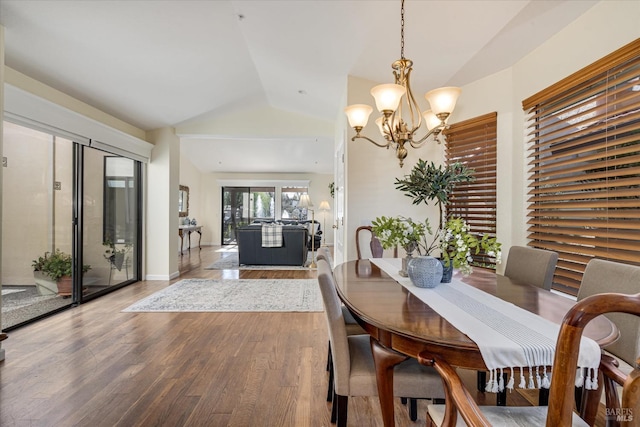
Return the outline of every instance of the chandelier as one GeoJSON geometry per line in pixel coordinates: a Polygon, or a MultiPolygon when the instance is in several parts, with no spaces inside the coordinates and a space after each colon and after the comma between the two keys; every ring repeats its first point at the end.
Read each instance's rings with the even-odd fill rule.
{"type": "Polygon", "coordinates": [[[386,142],[381,144],[360,133],[367,123],[373,108],[365,104],[355,104],[344,108],[350,125],[357,133],[351,140],[362,138],[382,148],[394,148],[401,167],[408,153],[406,145],[417,148],[423,145],[430,136],[434,135],[434,140],[440,142],[438,135],[447,127],[447,121],[454,108],[461,90],[456,87],[444,87],[432,90],[424,95],[432,108],[420,114],[420,109],[415,99],[410,86],[410,76],[414,62],[404,57],[404,0],[401,1],[401,59],[395,61],[392,65],[395,80],[395,84],[382,84],[371,88],[371,94],[375,99],[376,107],[382,115],[375,121],[386,142]],[[428,132],[421,138],[417,137],[416,132],[420,129],[423,118],[428,132]]]}

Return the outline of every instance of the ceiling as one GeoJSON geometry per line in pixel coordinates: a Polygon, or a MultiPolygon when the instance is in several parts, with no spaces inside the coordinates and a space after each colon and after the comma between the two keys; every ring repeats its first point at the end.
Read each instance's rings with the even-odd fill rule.
{"type": "MultiPolygon", "coordinates": [[[[181,137],[181,150],[202,172],[303,172],[330,173],[333,169],[333,124],[345,105],[347,76],[351,75],[382,83],[392,82],[391,63],[400,56],[400,0],[172,1],[57,1],[0,0],[0,22],[5,28],[5,65],[147,131],[172,125],[181,137]]],[[[462,86],[512,65],[594,5],[597,1],[564,0],[429,1],[405,0],[405,56],[415,61],[411,84],[417,95],[437,87],[447,85],[462,86]]]]}

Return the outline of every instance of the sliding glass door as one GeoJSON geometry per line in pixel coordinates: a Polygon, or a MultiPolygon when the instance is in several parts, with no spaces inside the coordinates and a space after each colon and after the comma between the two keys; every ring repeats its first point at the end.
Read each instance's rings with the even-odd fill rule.
{"type": "Polygon", "coordinates": [[[82,220],[82,246],[84,263],[92,266],[91,273],[83,276],[83,298],[89,298],[110,288],[137,280],[138,276],[138,246],[140,231],[139,210],[139,188],[140,164],[136,161],[87,147],[83,147],[83,188],[84,200],[91,203],[83,203],[82,220]]]}
{"type": "Polygon", "coordinates": [[[14,124],[4,122],[2,195],[3,199],[2,242],[2,328],[7,329],[71,305],[74,301],[71,289],[58,289],[58,282],[40,271],[56,251],[62,260],[71,258],[73,250],[73,141],[14,124]]]}
{"type": "Polygon", "coordinates": [[[55,135],[4,121],[2,198],[3,197],[1,288],[2,292],[2,329],[6,330],[103,294],[113,289],[140,280],[141,208],[140,184],[141,168],[140,162],[101,151],[55,135]],[[53,270],[59,270],[63,278],[58,281],[49,274],[53,270]],[[65,269],[50,269],[53,260],[62,263],[65,269]]]}
{"type": "Polygon", "coordinates": [[[275,220],[275,187],[222,187],[222,245],[236,244],[235,232],[238,227],[249,224],[255,220],[275,220]]]}

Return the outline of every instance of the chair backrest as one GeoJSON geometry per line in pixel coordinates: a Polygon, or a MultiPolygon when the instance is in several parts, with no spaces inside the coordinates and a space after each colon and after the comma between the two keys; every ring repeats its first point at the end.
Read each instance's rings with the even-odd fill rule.
{"type": "Polygon", "coordinates": [[[349,396],[350,356],[345,323],[340,299],[337,294],[335,280],[332,273],[331,268],[325,260],[323,258],[317,262],[318,272],[318,281],[325,309],[329,334],[334,370],[334,385],[336,393],[343,396],[349,396]]]}
{"type": "MultiPolygon", "coordinates": [[[[577,296],[578,301],[582,300],[589,296],[607,292],[612,292],[626,294],[633,294],[640,291],[640,267],[599,259],[593,259],[587,264],[577,296]]],[[[618,328],[620,332],[620,338],[614,343],[606,347],[607,350],[630,365],[635,365],[636,358],[640,352],[640,318],[623,314],[614,313],[606,315],[618,328]]]]}
{"type": "MultiPolygon", "coordinates": [[[[384,250],[380,242],[373,233],[372,226],[361,226],[356,229],[356,239],[357,259],[370,258],[381,258],[384,254],[384,250]]],[[[397,246],[393,251],[393,256],[396,257],[398,256],[397,246]]]]}
{"type": "Polygon", "coordinates": [[[558,258],[558,254],[555,252],[541,249],[519,246],[512,246],[509,251],[504,275],[512,279],[538,287],[543,289],[550,290],[553,282],[553,278],[558,258]]]}
{"type": "Polygon", "coordinates": [[[328,266],[333,266],[333,261],[332,256],[330,250],[326,247],[324,246],[317,249],[317,258],[318,260],[322,259],[326,261],[330,265],[328,266]]]}

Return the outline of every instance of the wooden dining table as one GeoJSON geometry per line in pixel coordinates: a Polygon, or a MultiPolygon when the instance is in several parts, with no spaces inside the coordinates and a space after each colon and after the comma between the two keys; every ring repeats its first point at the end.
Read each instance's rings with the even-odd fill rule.
{"type": "MultiPolygon", "coordinates": [[[[416,358],[423,350],[442,358],[455,367],[476,370],[487,370],[477,345],[424,302],[369,260],[364,259],[346,262],[335,267],[334,273],[339,297],[363,328],[370,334],[376,370],[378,391],[384,426],[394,426],[393,385],[393,367],[410,357],[416,358]]],[[[558,324],[562,323],[564,315],[576,303],[572,299],[524,283],[520,283],[487,269],[475,268],[469,276],[463,276],[457,271],[454,277],[469,285],[502,299],[558,324]]],[[[614,342],[618,337],[617,327],[605,317],[601,316],[590,323],[585,330],[585,335],[595,341],[602,347],[614,342]]]]}

